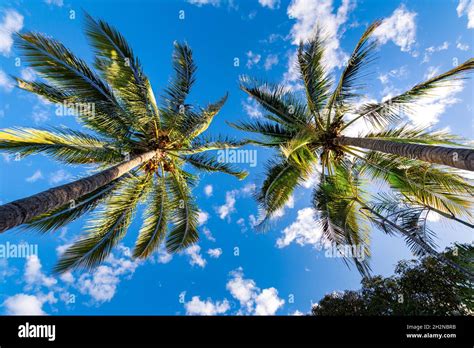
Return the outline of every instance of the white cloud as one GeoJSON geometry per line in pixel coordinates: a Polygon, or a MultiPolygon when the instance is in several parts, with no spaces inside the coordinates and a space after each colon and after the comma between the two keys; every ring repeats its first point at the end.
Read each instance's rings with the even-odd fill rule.
{"type": "Polygon", "coordinates": [[[298,211],[296,221],[282,231],[283,235],[282,237],[278,238],[276,244],[278,248],[283,248],[294,242],[300,245],[305,245],[309,244],[316,247],[321,244],[322,230],[316,220],[316,214],[313,208],[308,207],[298,211]]]}
{"type": "Polygon", "coordinates": [[[32,118],[35,123],[39,124],[43,123],[49,119],[49,111],[44,106],[44,104],[35,104],[33,108],[32,118]]]}
{"type": "MultiPolygon", "coordinates": [[[[461,80],[446,82],[444,85],[431,91],[429,96],[421,99],[416,103],[414,103],[406,113],[408,118],[412,124],[418,127],[429,127],[434,125],[439,122],[439,118],[446,110],[450,106],[460,102],[461,100],[455,96],[462,91],[464,86],[461,80]]],[[[427,77],[437,72],[428,70],[426,78],[427,77]]]]}
{"type": "Polygon", "coordinates": [[[221,302],[218,301],[214,303],[209,299],[205,301],[200,300],[200,296],[193,296],[191,301],[185,303],[186,315],[215,315],[222,314],[228,311],[230,308],[229,302],[225,299],[221,302]]]}
{"type": "Polygon", "coordinates": [[[36,74],[34,70],[32,68],[28,67],[29,68],[25,68],[20,71],[20,78],[26,81],[34,81],[36,78],[36,74]]]}
{"type": "Polygon", "coordinates": [[[73,179],[73,175],[68,172],[62,169],[59,170],[54,172],[50,174],[49,183],[54,185],[65,181],[69,181],[73,179]]]}
{"type": "Polygon", "coordinates": [[[279,8],[280,4],[280,0],[258,0],[259,4],[263,7],[267,7],[270,9],[275,9],[279,8]]]}
{"type": "Polygon", "coordinates": [[[40,300],[37,296],[21,293],[7,298],[3,303],[3,305],[6,309],[6,314],[11,315],[45,315],[46,313],[44,312],[42,307],[44,302],[40,300]]]}
{"type": "Polygon", "coordinates": [[[207,227],[203,227],[203,229],[202,230],[207,239],[212,242],[215,242],[216,240],[213,236],[211,231],[207,227]]]}
{"type": "MultiPolygon", "coordinates": [[[[225,287],[230,293],[233,298],[239,301],[240,307],[236,309],[236,313],[232,313],[232,315],[274,315],[286,302],[278,296],[278,291],[274,287],[263,289],[258,288],[254,280],[244,278],[243,268],[239,267],[229,273],[230,278],[225,287]]],[[[212,315],[223,314],[230,310],[230,305],[227,299],[220,301],[214,301],[208,298],[206,301],[201,300],[199,296],[194,296],[191,301],[185,303],[186,314],[191,315],[212,315]]],[[[186,292],[181,292],[180,297],[184,296],[186,292]]]]}
{"type": "Polygon", "coordinates": [[[249,69],[250,69],[255,65],[259,63],[261,59],[261,55],[256,53],[251,52],[253,51],[249,51],[246,53],[247,59],[246,67],[249,69]]]}
{"type": "Polygon", "coordinates": [[[208,213],[204,211],[199,210],[198,215],[198,226],[202,226],[203,225],[208,221],[209,217],[209,213],[208,213]]]}
{"type": "Polygon", "coordinates": [[[456,48],[463,51],[468,51],[470,47],[468,44],[461,43],[459,40],[456,44],[456,48]]]}
{"type": "Polygon", "coordinates": [[[30,183],[33,183],[43,178],[42,172],[40,170],[36,170],[31,176],[26,178],[25,180],[30,183]]]}
{"type": "Polygon", "coordinates": [[[279,60],[277,55],[275,55],[271,54],[267,56],[264,63],[264,68],[266,71],[271,70],[273,66],[278,64],[279,60]]]}
{"type": "Polygon", "coordinates": [[[262,110],[260,106],[253,98],[249,97],[247,97],[245,101],[242,102],[242,106],[246,114],[251,118],[261,118],[263,115],[262,110]]]}
{"type": "Polygon", "coordinates": [[[207,253],[213,258],[219,258],[222,254],[223,252],[221,248],[217,248],[213,249],[208,249],[207,253]]]}
{"type": "Polygon", "coordinates": [[[111,254],[107,259],[105,263],[99,266],[91,272],[82,273],[77,282],[77,287],[80,293],[91,296],[92,302],[98,304],[111,301],[117,291],[117,287],[121,280],[121,277],[131,277],[138,266],[140,261],[135,260],[131,258],[131,253],[129,248],[119,245],[117,255],[111,254]]]}
{"type": "Polygon", "coordinates": [[[10,92],[14,87],[15,86],[13,82],[6,73],[2,70],[0,70],[0,88],[1,88],[6,92],[10,92]]]}
{"type": "Polygon", "coordinates": [[[42,266],[40,261],[37,255],[30,255],[27,259],[25,267],[24,279],[26,283],[26,288],[30,289],[35,286],[41,286],[50,287],[56,284],[57,282],[56,278],[46,276],[41,270],[42,266]]]}
{"type": "Polygon", "coordinates": [[[224,205],[218,207],[217,210],[218,214],[221,219],[226,219],[230,220],[230,215],[237,210],[235,209],[236,197],[236,191],[234,190],[232,191],[227,191],[226,194],[226,200],[224,205]]]}
{"type": "Polygon", "coordinates": [[[163,264],[165,264],[169,263],[172,259],[173,258],[172,254],[168,253],[164,247],[162,246],[161,245],[155,253],[156,257],[156,262],[163,264]]]}
{"type": "Polygon", "coordinates": [[[236,190],[226,191],[226,201],[224,205],[218,206],[216,210],[219,215],[220,219],[226,219],[230,222],[230,215],[236,211],[235,205],[237,196],[244,197],[249,197],[255,190],[257,186],[253,183],[248,183],[243,187],[239,190],[235,189],[236,190]]]}
{"type": "Polygon", "coordinates": [[[230,272],[231,277],[226,286],[227,289],[235,299],[239,301],[244,313],[259,315],[274,315],[278,309],[284,305],[285,301],[278,297],[278,292],[274,287],[261,290],[256,285],[255,281],[251,279],[245,279],[242,267],[230,272]]]}
{"type": "Polygon", "coordinates": [[[13,34],[20,31],[23,27],[23,21],[24,17],[20,14],[14,10],[9,9],[9,10],[4,11],[4,16],[2,21],[0,24],[0,53],[7,57],[10,54],[13,43],[13,34]]]}
{"type": "Polygon", "coordinates": [[[255,298],[255,315],[274,315],[279,308],[284,305],[285,301],[278,297],[278,292],[274,287],[265,289],[255,298]]]}
{"type": "Polygon", "coordinates": [[[247,311],[251,311],[254,301],[255,296],[259,289],[258,289],[254,280],[250,279],[243,279],[244,274],[242,268],[238,268],[230,273],[232,277],[226,285],[226,289],[230,292],[233,297],[239,301],[241,306],[247,309],[247,311]]]}
{"type": "Polygon", "coordinates": [[[202,256],[200,253],[201,249],[200,245],[195,244],[185,249],[184,253],[189,256],[189,261],[192,266],[196,265],[202,268],[206,266],[207,262],[202,256]]]}
{"type": "Polygon", "coordinates": [[[468,23],[467,27],[473,30],[474,26],[474,0],[460,0],[458,5],[457,7],[457,11],[458,17],[460,17],[466,15],[468,19],[468,23]]]}
{"type": "Polygon", "coordinates": [[[448,41],[444,41],[441,45],[437,46],[431,46],[425,49],[425,52],[424,57],[422,63],[426,63],[430,61],[431,56],[433,53],[443,51],[448,49],[449,47],[449,43],[448,41]]]}
{"type": "Polygon", "coordinates": [[[349,0],[343,0],[340,6],[334,14],[333,0],[293,0],[286,11],[290,19],[295,19],[296,21],[291,30],[290,34],[293,44],[297,45],[302,41],[306,41],[313,38],[316,30],[317,26],[323,31],[325,38],[325,55],[322,62],[331,70],[336,67],[342,67],[348,57],[341,48],[339,40],[341,33],[339,29],[347,20],[349,12],[354,8],[356,2],[349,0]]]}
{"type": "Polygon", "coordinates": [[[391,16],[383,20],[382,24],[375,30],[374,35],[382,45],[391,40],[396,45],[400,47],[401,51],[408,52],[411,50],[416,38],[416,26],[415,19],[417,15],[415,12],[409,12],[403,3],[395,10],[391,16]]]}
{"type": "Polygon", "coordinates": [[[254,183],[247,183],[240,191],[243,195],[248,197],[254,193],[256,189],[256,184],[254,183]]]}
{"type": "Polygon", "coordinates": [[[50,5],[54,5],[60,7],[62,7],[64,3],[63,0],[45,0],[45,3],[50,5]]]}
{"type": "Polygon", "coordinates": [[[209,184],[210,185],[206,185],[204,189],[204,192],[207,197],[211,197],[213,193],[213,186],[209,184]]]}

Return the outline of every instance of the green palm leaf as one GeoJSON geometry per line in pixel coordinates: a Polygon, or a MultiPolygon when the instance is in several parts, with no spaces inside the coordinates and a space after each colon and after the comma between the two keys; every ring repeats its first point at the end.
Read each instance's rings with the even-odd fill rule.
{"type": "Polygon", "coordinates": [[[122,189],[111,197],[99,212],[88,222],[88,236],[79,240],[69,247],[61,257],[54,269],[55,272],[63,273],[68,270],[75,269],[81,267],[86,269],[90,269],[105,260],[110,253],[113,247],[122,239],[130,224],[134,214],[137,205],[141,198],[146,196],[149,191],[152,180],[150,175],[143,175],[138,177],[131,177],[126,179],[122,189]]]}
{"type": "Polygon", "coordinates": [[[112,164],[122,161],[123,157],[119,151],[115,149],[108,143],[92,135],[73,130],[56,128],[49,130],[26,128],[17,128],[15,129],[5,129],[0,131],[0,150],[23,156],[41,153],[45,153],[56,159],[69,164],[106,163],[112,164]]]}
{"type": "Polygon", "coordinates": [[[145,258],[152,254],[160,244],[166,235],[168,219],[168,198],[166,190],[166,183],[164,177],[157,179],[153,186],[144,215],[144,223],[140,230],[133,252],[133,257],[145,258]]]}
{"type": "Polygon", "coordinates": [[[171,212],[170,219],[173,223],[173,227],[168,236],[166,242],[166,249],[171,253],[185,249],[198,241],[199,237],[197,228],[198,214],[198,209],[194,202],[192,194],[190,190],[190,181],[191,179],[185,171],[174,171],[171,175],[168,181],[168,190],[171,196],[170,205],[171,212]]]}

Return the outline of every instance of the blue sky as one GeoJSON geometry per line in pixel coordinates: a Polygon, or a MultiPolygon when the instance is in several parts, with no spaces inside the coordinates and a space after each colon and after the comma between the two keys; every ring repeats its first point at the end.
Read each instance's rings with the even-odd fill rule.
{"type": "MultiPolygon", "coordinates": [[[[35,1],[6,0],[0,6],[0,127],[61,125],[81,129],[74,117],[55,115],[56,107],[15,88],[8,74],[35,80],[36,75],[19,60],[11,41],[12,32],[31,30],[43,32],[61,41],[78,55],[90,62],[91,51],[83,34],[83,9],[119,28],[139,57],[156,93],[160,95],[170,76],[173,41],[187,41],[192,48],[198,69],[197,80],[189,102],[204,105],[219,98],[228,90],[230,98],[208,131],[238,137],[243,135],[229,127],[224,122],[260,117],[261,110],[237,88],[238,77],[243,74],[282,83],[298,92],[299,86],[292,64],[297,41],[309,38],[317,23],[324,28],[328,37],[326,63],[336,78],[348,55],[367,25],[375,19],[386,18],[377,35],[381,45],[379,57],[368,80],[368,88],[364,100],[379,100],[403,91],[431,75],[448,70],[455,64],[472,57],[474,42],[474,0],[379,1],[375,0],[279,0],[102,1],[39,0],[35,1]]],[[[130,258],[129,248],[133,245],[140,223],[140,210],[123,243],[102,266],[91,272],[76,272],[59,277],[50,274],[59,252],[81,235],[84,218],[57,232],[42,236],[33,232],[11,231],[0,235],[0,244],[25,242],[38,245],[38,256],[27,258],[0,258],[0,314],[145,314],[273,314],[282,315],[303,313],[328,292],[359,288],[360,277],[356,270],[347,268],[340,258],[328,258],[320,247],[319,232],[311,221],[313,213],[310,209],[311,181],[298,191],[267,234],[256,233],[251,226],[258,213],[251,191],[262,182],[263,166],[272,153],[258,148],[257,167],[242,164],[251,174],[243,182],[224,175],[203,175],[194,192],[201,210],[201,239],[199,244],[178,255],[171,256],[160,250],[147,262],[138,262],[130,258]]],[[[87,174],[87,168],[63,166],[43,156],[34,156],[20,160],[0,155],[0,201],[5,203],[71,180],[87,174]]],[[[424,127],[445,128],[468,139],[473,140],[473,90],[472,80],[442,89],[431,99],[421,103],[407,121],[424,127]]],[[[374,228],[371,235],[372,253],[371,265],[375,274],[391,275],[396,261],[412,257],[401,238],[386,236],[374,228]]],[[[432,216],[429,223],[439,236],[440,249],[454,241],[472,241],[472,231],[432,216]]],[[[364,123],[349,131],[355,135],[368,127],[364,123]]]]}

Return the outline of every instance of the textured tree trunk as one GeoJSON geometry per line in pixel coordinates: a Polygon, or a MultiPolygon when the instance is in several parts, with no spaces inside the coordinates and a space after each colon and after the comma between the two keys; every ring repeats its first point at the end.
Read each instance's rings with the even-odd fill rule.
{"type": "Polygon", "coordinates": [[[462,148],[456,148],[439,146],[416,144],[405,144],[393,141],[365,138],[340,137],[335,139],[335,143],[339,145],[353,146],[391,154],[399,155],[405,157],[419,160],[431,163],[440,164],[470,171],[474,171],[474,150],[462,148]]]}
{"type": "Polygon", "coordinates": [[[151,159],[160,153],[157,151],[151,151],[143,154],[132,157],[129,161],[123,162],[94,175],[60,186],[41,192],[32,196],[11,202],[4,205],[0,206],[0,233],[24,223],[35,217],[67,204],[109,183],[127,173],[139,165],[151,159]]]}

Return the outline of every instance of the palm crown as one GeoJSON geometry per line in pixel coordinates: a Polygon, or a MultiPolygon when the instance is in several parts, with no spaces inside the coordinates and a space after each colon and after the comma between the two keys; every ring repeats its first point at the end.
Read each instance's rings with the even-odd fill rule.
{"type": "Polygon", "coordinates": [[[59,42],[37,33],[20,34],[18,45],[28,63],[38,72],[45,82],[30,82],[17,78],[19,87],[36,94],[54,103],[62,103],[68,106],[80,105],[78,117],[82,123],[96,134],[61,128],[45,129],[7,129],[0,132],[0,149],[22,156],[44,153],[66,164],[90,164],[103,171],[93,176],[59,188],[35,196],[35,200],[6,205],[3,212],[15,212],[16,205],[29,203],[28,211],[43,211],[23,218],[26,228],[34,228],[44,232],[57,229],[94,210],[87,227],[88,235],[75,243],[64,253],[55,270],[62,272],[75,267],[92,267],[103,260],[126,233],[139,203],[146,203],[143,222],[133,253],[135,257],[144,258],[150,255],[166,237],[167,250],[174,253],[198,241],[198,208],[190,191],[198,178],[183,168],[185,164],[206,172],[224,172],[242,179],[247,175],[228,164],[219,162],[205,151],[238,146],[239,142],[224,138],[203,137],[204,133],[227,99],[227,95],[204,108],[197,108],[186,103],[186,98],[195,80],[196,69],[190,48],[185,44],[176,43],[173,56],[174,77],[165,91],[161,103],[157,104],[150,83],[133,51],[120,33],[103,21],[98,21],[87,15],[87,33],[95,53],[94,65],[100,76],[59,42]],[[77,197],[67,204],[70,197],[77,197]],[[41,207],[38,200],[48,207],[41,207]]]}
{"type": "Polygon", "coordinates": [[[369,232],[366,222],[372,222],[388,233],[402,233],[416,253],[434,253],[434,243],[426,226],[426,215],[432,211],[474,228],[467,219],[472,218],[473,188],[456,170],[436,164],[474,170],[474,151],[460,147],[460,139],[444,131],[428,131],[400,123],[404,112],[409,112],[411,105],[450,81],[462,78],[474,68],[474,59],[470,60],[441,75],[432,78],[399,95],[379,103],[358,104],[368,67],[373,60],[377,42],[371,36],[381,22],[374,22],[362,35],[335,85],[324,65],[324,41],[320,30],[316,32],[314,39],[299,46],[297,61],[305,98],[283,86],[258,81],[245,76],[241,78],[241,89],[260,104],[268,113],[264,115],[264,119],[230,124],[235,128],[261,135],[252,143],[276,149],[279,153],[268,164],[265,180],[256,195],[262,211],[259,227],[265,228],[275,213],[284,206],[296,187],[316,171],[320,171],[320,182],[314,189],[313,203],[325,240],[338,245],[357,245],[363,249],[364,258],[352,258],[359,270],[365,274],[369,271],[369,232]],[[344,137],[344,132],[352,123],[364,121],[373,125],[372,130],[359,138],[344,137]],[[385,182],[391,190],[376,195],[363,188],[366,180],[385,182]],[[458,154],[457,162],[452,156],[458,154]]]}

